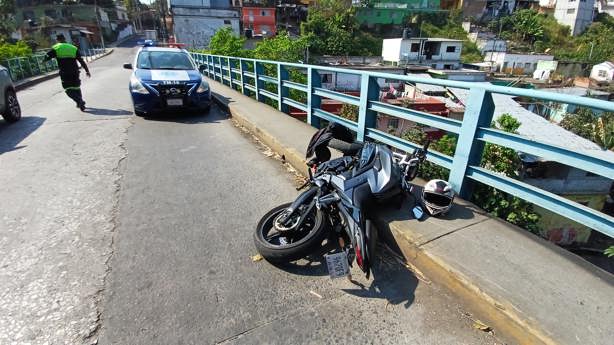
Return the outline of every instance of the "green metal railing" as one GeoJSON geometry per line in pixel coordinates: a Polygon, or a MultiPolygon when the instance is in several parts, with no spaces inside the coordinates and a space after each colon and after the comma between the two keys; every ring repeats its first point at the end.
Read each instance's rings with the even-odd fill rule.
{"type": "MultiPolygon", "coordinates": [[[[58,69],[57,61],[54,59],[44,62],[45,54],[38,53],[27,57],[22,57],[12,58],[0,61],[0,65],[5,66],[8,70],[13,81],[18,81],[23,79],[40,75],[55,71],[58,69]]],[[[106,51],[106,49],[97,48],[93,49],[89,49],[81,51],[86,62],[90,62],[102,56],[106,51]]]]}
{"type": "Polygon", "coordinates": [[[432,162],[450,170],[449,182],[464,199],[471,197],[473,181],[477,181],[528,201],[608,235],[614,238],[614,218],[598,211],[550,192],[481,167],[480,163],[485,144],[491,143],[575,167],[614,180],[614,160],[543,142],[528,139],[518,135],[491,128],[494,114],[493,94],[502,94],[570,104],[606,111],[614,112],[614,102],[555,93],[477,83],[463,82],[322,66],[192,53],[193,59],[204,67],[203,74],[260,101],[271,99],[277,103],[279,111],[288,113],[289,106],[305,111],[308,123],[318,128],[321,119],[340,123],[355,132],[359,141],[367,139],[379,141],[405,151],[411,151],[419,145],[377,129],[376,120],[379,113],[438,128],[458,136],[456,151],[452,157],[430,149],[428,159],[432,162]],[[470,90],[463,121],[456,120],[383,102],[379,100],[380,87],[377,81],[380,78],[415,83],[421,83],[470,90]],[[360,76],[360,96],[349,95],[324,88],[318,71],[335,72],[360,76]],[[321,109],[322,97],[358,106],[358,121],[351,121],[321,109]],[[291,81],[288,72],[292,69],[302,71],[307,80],[306,84],[291,81]],[[289,97],[289,89],[301,91],[306,97],[305,103],[289,97]]]}

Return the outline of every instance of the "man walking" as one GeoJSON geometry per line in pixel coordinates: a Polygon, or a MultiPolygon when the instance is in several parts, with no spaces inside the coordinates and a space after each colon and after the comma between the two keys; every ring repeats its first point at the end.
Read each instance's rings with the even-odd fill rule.
{"type": "Polygon", "coordinates": [[[79,76],[80,71],[77,64],[77,60],[86,72],[87,77],[91,77],[88,67],[83,59],[79,50],[76,46],[66,42],[66,37],[62,34],[58,34],[55,39],[58,41],[47,54],[45,58],[45,62],[54,58],[58,61],[59,73],[63,87],[67,95],[76,102],[77,107],[81,109],[81,111],[85,111],[85,103],[83,99],[80,87],[81,83],[79,76]]]}

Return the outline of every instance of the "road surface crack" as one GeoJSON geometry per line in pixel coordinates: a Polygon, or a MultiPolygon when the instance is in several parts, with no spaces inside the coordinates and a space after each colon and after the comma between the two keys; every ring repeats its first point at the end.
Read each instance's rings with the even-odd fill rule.
{"type": "Polygon", "coordinates": [[[112,224],[110,234],[109,251],[104,263],[105,270],[102,280],[102,288],[98,289],[94,295],[95,305],[96,311],[95,324],[83,338],[90,345],[98,344],[98,336],[101,328],[103,307],[102,304],[108,277],[111,270],[111,262],[115,249],[115,241],[116,231],[119,225],[118,217],[119,215],[119,207],[123,166],[128,154],[126,145],[127,139],[127,134],[130,128],[134,125],[134,121],[130,121],[130,125],[124,129],[125,136],[119,146],[122,152],[122,154],[112,171],[116,178],[114,181],[114,188],[113,205],[109,222],[112,224]]]}

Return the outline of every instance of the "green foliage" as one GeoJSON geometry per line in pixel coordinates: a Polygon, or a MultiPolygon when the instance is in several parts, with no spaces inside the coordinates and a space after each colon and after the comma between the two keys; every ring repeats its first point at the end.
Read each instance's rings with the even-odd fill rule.
{"type": "Polygon", "coordinates": [[[224,27],[216,32],[212,37],[210,42],[209,49],[208,53],[216,55],[228,56],[243,57],[248,57],[248,52],[242,48],[246,39],[244,38],[234,35],[232,28],[228,27],[224,27]]]}
{"type": "MultiPolygon", "coordinates": [[[[539,227],[537,223],[540,217],[534,210],[532,204],[486,185],[476,183],[472,200],[477,205],[494,216],[499,217],[534,233],[539,233],[539,227]]],[[[510,177],[516,177],[520,161],[514,150],[487,143],[484,150],[481,166],[510,177]]],[[[451,156],[455,153],[457,142],[457,137],[445,134],[441,139],[432,142],[429,149],[451,156]]],[[[449,176],[449,170],[428,162],[421,165],[419,176],[425,179],[442,179],[447,180],[449,176]]],[[[504,114],[493,123],[493,127],[508,132],[516,132],[520,125],[518,121],[510,115],[504,114]]],[[[403,134],[403,138],[422,145],[427,138],[421,126],[415,126],[403,134]]]]}
{"type": "Polygon", "coordinates": [[[545,52],[553,54],[557,60],[579,61],[593,63],[597,63],[614,59],[614,40],[610,39],[614,36],[614,19],[606,14],[600,14],[584,33],[575,37],[571,36],[569,27],[559,24],[555,18],[547,14],[540,14],[533,10],[522,10],[514,12],[511,16],[502,17],[501,19],[490,22],[488,26],[491,31],[497,33],[501,28],[501,38],[511,41],[511,48],[518,51],[535,52],[545,52]]]}
{"type": "Polygon", "coordinates": [[[604,250],[604,255],[606,255],[608,257],[614,257],[614,246],[612,246],[608,247],[608,248],[604,250]]]}
{"type": "Polygon", "coordinates": [[[560,122],[560,126],[578,135],[594,142],[606,149],[614,150],[614,113],[610,112],[607,112],[597,115],[589,108],[580,108],[574,113],[565,115],[562,121],[560,122]]]}
{"type": "Polygon", "coordinates": [[[0,44],[0,61],[11,58],[20,57],[24,57],[32,55],[32,49],[23,41],[18,41],[17,43],[13,44],[4,43],[0,44]]]}
{"type": "Polygon", "coordinates": [[[259,42],[253,52],[253,57],[257,59],[292,62],[296,62],[304,59],[305,54],[308,42],[307,38],[303,37],[296,39],[291,38],[287,32],[281,30],[275,37],[269,38],[265,38],[263,41],[259,42]]]}
{"type": "Polygon", "coordinates": [[[327,0],[325,1],[318,1],[316,6],[309,7],[308,20],[301,24],[301,32],[303,37],[307,37],[310,52],[317,55],[381,55],[381,40],[366,32],[361,31],[355,16],[355,8],[351,6],[351,2],[347,1],[339,1],[327,0]]]}
{"type": "Polygon", "coordinates": [[[0,43],[6,40],[15,29],[14,19],[15,7],[15,0],[0,0],[0,43]]]}
{"type": "Polygon", "coordinates": [[[479,62],[483,61],[483,57],[480,52],[476,44],[468,39],[467,33],[462,27],[462,18],[457,14],[459,13],[452,10],[446,20],[442,20],[443,16],[424,16],[419,18],[418,20],[425,20],[420,22],[419,26],[424,37],[437,37],[463,40],[463,46],[461,54],[461,58],[462,62],[479,62]]]}
{"type": "Polygon", "coordinates": [[[353,105],[345,103],[344,102],[341,108],[339,116],[355,122],[359,121],[358,120],[358,110],[359,110],[358,106],[353,105]]]}

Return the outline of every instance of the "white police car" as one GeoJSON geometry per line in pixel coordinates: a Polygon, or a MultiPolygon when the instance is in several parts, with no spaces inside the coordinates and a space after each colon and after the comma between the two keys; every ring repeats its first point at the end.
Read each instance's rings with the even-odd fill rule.
{"type": "Polygon", "coordinates": [[[171,110],[195,110],[209,112],[212,100],[209,85],[203,78],[196,64],[185,49],[166,47],[145,46],[139,50],[133,63],[124,64],[124,68],[135,70],[130,79],[129,87],[136,115],[146,115],[171,110]]]}

